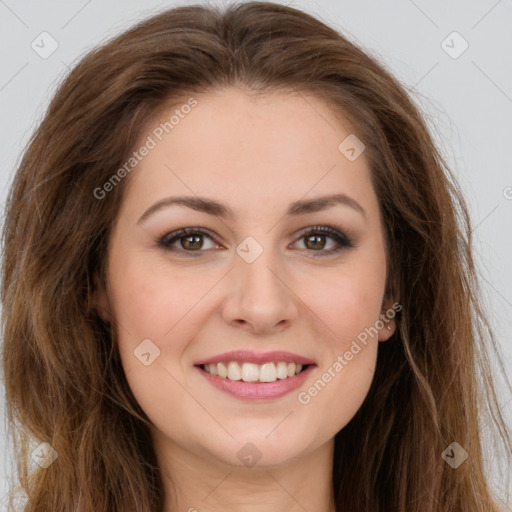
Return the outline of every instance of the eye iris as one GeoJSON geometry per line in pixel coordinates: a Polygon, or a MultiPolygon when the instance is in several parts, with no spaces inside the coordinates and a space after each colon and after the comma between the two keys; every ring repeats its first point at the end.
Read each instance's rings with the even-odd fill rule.
{"type": "Polygon", "coordinates": [[[323,235],[314,234],[306,237],[306,244],[308,248],[317,249],[323,249],[325,246],[325,235],[323,235]],[[310,240],[314,240],[313,245],[311,248],[310,243],[309,245],[310,240]],[[320,240],[320,246],[316,243],[320,240]]]}
{"type": "Polygon", "coordinates": [[[201,235],[188,235],[186,236],[181,238],[183,248],[188,249],[193,249],[191,250],[200,249],[202,246],[202,242],[201,235]],[[195,240],[191,243],[190,244],[190,240],[195,240]],[[197,245],[192,245],[195,244],[197,245]]]}

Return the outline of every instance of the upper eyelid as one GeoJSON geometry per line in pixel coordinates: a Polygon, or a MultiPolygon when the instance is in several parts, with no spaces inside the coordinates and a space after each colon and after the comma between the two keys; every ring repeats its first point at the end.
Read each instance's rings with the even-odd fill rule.
{"type": "MultiPolygon", "coordinates": [[[[328,225],[313,225],[299,230],[295,235],[296,241],[309,234],[318,232],[327,237],[335,240],[335,234],[346,240],[349,244],[353,244],[353,237],[344,230],[328,225]]],[[[159,242],[164,242],[168,240],[176,239],[173,243],[183,237],[195,234],[205,235],[211,238],[216,244],[221,244],[221,242],[218,238],[215,233],[207,228],[199,227],[187,227],[175,230],[168,233],[159,238],[159,242]]],[[[195,251],[198,252],[205,252],[203,251],[195,251]]]]}

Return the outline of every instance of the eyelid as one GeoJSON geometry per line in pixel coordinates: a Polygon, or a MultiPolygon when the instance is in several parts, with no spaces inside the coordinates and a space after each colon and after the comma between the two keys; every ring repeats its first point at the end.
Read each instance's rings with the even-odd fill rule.
{"type": "MultiPolygon", "coordinates": [[[[335,241],[337,246],[328,250],[316,250],[300,249],[309,253],[314,257],[326,257],[337,253],[343,250],[356,247],[353,236],[344,229],[327,224],[311,226],[304,228],[295,234],[294,243],[303,238],[311,234],[320,234],[329,238],[335,241]]],[[[186,227],[169,232],[158,238],[158,245],[165,250],[187,254],[192,257],[196,257],[209,250],[188,251],[184,249],[171,247],[170,242],[174,243],[183,237],[193,235],[201,235],[209,237],[218,245],[223,245],[214,232],[206,228],[198,227],[186,227]]]]}
{"type": "Polygon", "coordinates": [[[297,237],[300,238],[313,233],[319,233],[335,238],[340,237],[346,242],[352,244],[354,243],[354,237],[350,233],[343,229],[333,226],[329,224],[322,224],[308,227],[298,232],[297,237]]]}
{"type": "MultiPolygon", "coordinates": [[[[166,245],[166,241],[173,240],[173,239],[178,240],[182,237],[189,236],[195,234],[205,235],[211,238],[217,245],[222,245],[216,234],[212,231],[206,228],[198,227],[185,227],[167,233],[162,236],[158,237],[158,245],[163,247],[165,249],[171,249],[170,246],[166,245]]],[[[206,252],[201,250],[197,251],[188,251],[180,250],[183,252],[206,252]]]]}

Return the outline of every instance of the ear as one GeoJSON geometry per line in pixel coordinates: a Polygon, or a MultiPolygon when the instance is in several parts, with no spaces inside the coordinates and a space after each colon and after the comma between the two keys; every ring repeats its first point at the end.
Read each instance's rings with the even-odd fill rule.
{"type": "Polygon", "coordinates": [[[111,311],[110,304],[103,281],[100,278],[97,270],[95,270],[93,276],[94,291],[93,293],[95,306],[99,315],[104,321],[108,323],[112,321],[111,316],[111,311]]]}
{"type": "Polygon", "coordinates": [[[402,308],[401,304],[397,301],[390,300],[386,302],[381,311],[380,318],[378,325],[379,329],[378,340],[381,342],[385,342],[395,333],[396,329],[396,316],[402,308]]]}

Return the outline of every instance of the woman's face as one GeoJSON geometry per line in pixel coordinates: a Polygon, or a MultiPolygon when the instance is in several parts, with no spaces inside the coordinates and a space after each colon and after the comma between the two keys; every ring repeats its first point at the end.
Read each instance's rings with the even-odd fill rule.
{"type": "Polygon", "coordinates": [[[150,149],[138,151],[138,162],[126,179],[130,181],[110,240],[107,292],[98,282],[98,303],[106,318],[117,324],[117,344],[132,393],[153,424],[152,433],[156,443],[208,460],[238,465],[275,465],[304,456],[325,445],[352,419],[367,395],[375,370],[378,343],[392,335],[395,323],[378,321],[391,304],[383,304],[386,275],[386,259],[383,227],[364,152],[356,157],[362,147],[352,138],[341,144],[352,132],[350,126],[334,117],[330,108],[315,96],[273,93],[261,98],[231,87],[211,94],[196,95],[194,108],[176,106],[158,115],[146,128],[139,144],[150,149]],[[164,125],[177,107],[180,121],[164,125]],[[296,375],[299,362],[307,369],[296,375]],[[191,232],[172,234],[185,227],[191,232]],[[201,365],[209,361],[209,374],[201,365]],[[334,233],[321,231],[330,225],[334,233]]]}

